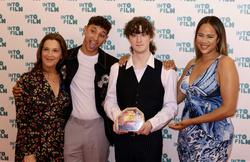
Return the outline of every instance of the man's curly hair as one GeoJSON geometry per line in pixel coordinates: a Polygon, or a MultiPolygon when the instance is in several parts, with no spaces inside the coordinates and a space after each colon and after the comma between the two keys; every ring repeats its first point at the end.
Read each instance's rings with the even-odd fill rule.
{"type": "MultiPolygon", "coordinates": [[[[146,18],[142,17],[135,17],[127,23],[124,30],[124,34],[129,40],[129,35],[143,33],[145,33],[151,37],[149,38],[153,38],[155,34],[155,28],[146,18]],[[140,25],[142,30],[141,32],[140,30],[140,25]]],[[[150,52],[155,55],[156,47],[153,41],[151,41],[150,44],[150,52]]],[[[133,51],[132,46],[131,48],[130,47],[132,53],[133,51]]]]}

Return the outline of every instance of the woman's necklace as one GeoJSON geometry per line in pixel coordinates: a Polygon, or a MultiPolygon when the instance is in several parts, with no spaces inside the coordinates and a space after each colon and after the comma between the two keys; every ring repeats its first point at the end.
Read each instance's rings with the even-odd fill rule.
{"type": "Polygon", "coordinates": [[[48,73],[44,72],[43,73],[45,77],[48,81],[52,81],[53,83],[57,81],[58,81],[59,77],[59,75],[58,74],[54,74],[54,76],[52,73],[48,73]]]}

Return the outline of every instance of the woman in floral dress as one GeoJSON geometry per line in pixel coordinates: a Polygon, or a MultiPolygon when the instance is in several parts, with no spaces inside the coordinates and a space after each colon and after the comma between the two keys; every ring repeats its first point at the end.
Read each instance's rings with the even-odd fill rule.
{"type": "Polygon", "coordinates": [[[18,84],[18,87],[22,88],[22,93],[21,97],[17,98],[16,105],[16,113],[18,132],[17,131],[16,149],[15,160],[18,161],[59,161],[63,161],[63,140],[65,120],[64,119],[64,115],[70,102],[69,94],[65,90],[59,73],[60,67],[67,55],[67,46],[65,41],[61,35],[54,33],[45,36],[42,40],[37,51],[37,62],[32,70],[22,75],[18,84]]]}

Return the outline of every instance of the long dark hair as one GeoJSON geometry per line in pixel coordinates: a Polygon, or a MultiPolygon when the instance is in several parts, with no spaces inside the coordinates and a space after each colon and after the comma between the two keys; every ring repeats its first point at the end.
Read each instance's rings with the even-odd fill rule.
{"type": "Polygon", "coordinates": [[[217,46],[216,49],[218,53],[222,54],[227,56],[228,54],[227,43],[226,36],[226,32],[223,24],[219,18],[215,16],[207,16],[203,18],[199,21],[199,22],[196,28],[196,31],[194,40],[194,44],[196,56],[196,60],[198,60],[202,55],[202,54],[198,48],[196,44],[196,41],[199,28],[200,30],[201,25],[208,23],[209,24],[214,28],[218,36],[217,40],[218,39],[219,40],[216,46],[217,46]]]}

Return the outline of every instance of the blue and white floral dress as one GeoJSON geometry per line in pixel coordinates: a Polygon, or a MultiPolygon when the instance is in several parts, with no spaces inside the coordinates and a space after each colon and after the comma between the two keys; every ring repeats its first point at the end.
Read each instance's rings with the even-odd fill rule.
{"type": "MultiPolygon", "coordinates": [[[[198,125],[192,125],[184,129],[179,131],[178,144],[178,152],[180,161],[186,161],[184,162],[195,161],[199,162],[204,161],[209,162],[222,161],[226,161],[230,155],[233,137],[233,131],[234,129],[230,117],[222,120],[214,122],[197,124],[198,125]]],[[[222,55],[213,62],[207,70],[190,85],[189,84],[189,77],[193,68],[195,64],[193,63],[187,72],[180,85],[180,91],[184,94],[186,94],[186,101],[182,116],[182,120],[188,118],[194,118],[209,113],[213,111],[222,105],[222,99],[220,91],[220,87],[216,81],[216,71],[219,59],[222,55]]]]}

